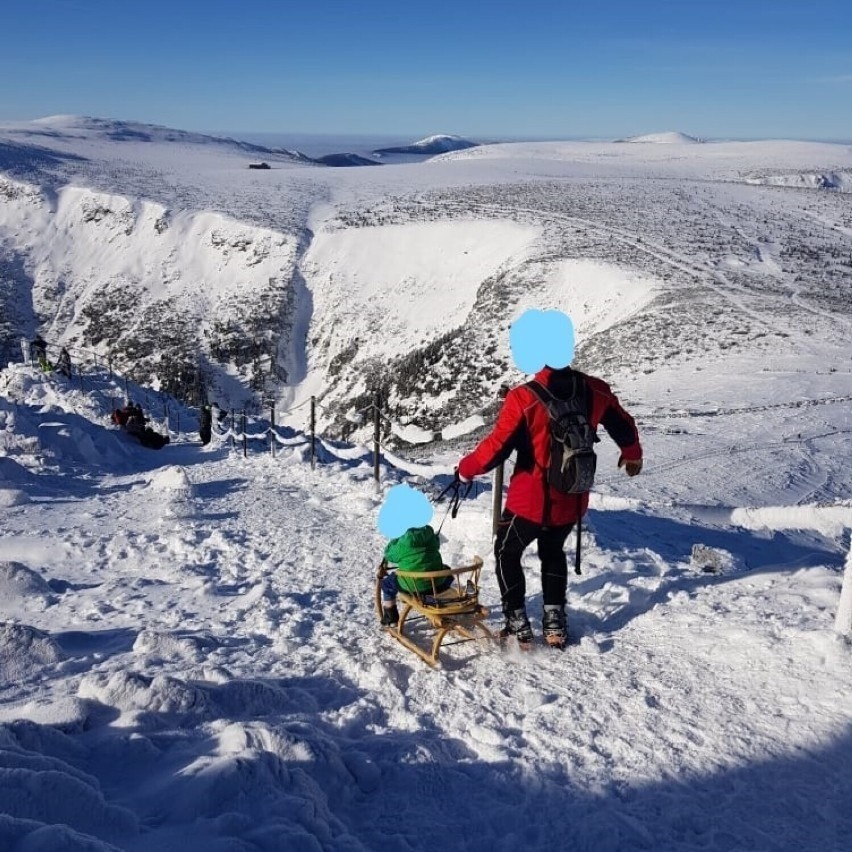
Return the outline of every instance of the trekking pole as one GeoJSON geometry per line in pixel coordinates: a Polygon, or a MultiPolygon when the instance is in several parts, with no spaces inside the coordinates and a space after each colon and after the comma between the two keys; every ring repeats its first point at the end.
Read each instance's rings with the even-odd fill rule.
{"type": "Polygon", "coordinates": [[[246,432],[247,426],[247,422],[245,409],[243,409],[242,414],[242,428],[243,448],[243,452],[244,458],[247,457],[247,437],[246,432]]]}
{"type": "Polygon", "coordinates": [[[582,494],[577,494],[577,514],[576,537],[575,564],[575,575],[581,575],[581,546],[582,524],[582,494]]]}
{"type": "Polygon", "coordinates": [[[275,445],[276,441],[275,424],[275,409],[273,404],[270,407],[270,448],[272,457],[275,458],[275,445]]]}

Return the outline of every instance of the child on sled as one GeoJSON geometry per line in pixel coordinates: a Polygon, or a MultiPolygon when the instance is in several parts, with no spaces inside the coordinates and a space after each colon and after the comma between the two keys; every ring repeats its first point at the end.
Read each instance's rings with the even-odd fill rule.
{"type": "Polygon", "coordinates": [[[400,619],[396,603],[399,590],[419,594],[433,594],[449,588],[453,581],[452,576],[436,578],[414,578],[406,576],[400,577],[393,571],[386,571],[389,563],[394,565],[404,572],[423,572],[440,571],[445,568],[440,552],[438,536],[429,524],[433,511],[426,496],[407,485],[398,485],[391,489],[379,514],[379,531],[391,538],[386,547],[382,564],[381,595],[382,609],[381,624],[385,626],[396,625],[400,619]]]}

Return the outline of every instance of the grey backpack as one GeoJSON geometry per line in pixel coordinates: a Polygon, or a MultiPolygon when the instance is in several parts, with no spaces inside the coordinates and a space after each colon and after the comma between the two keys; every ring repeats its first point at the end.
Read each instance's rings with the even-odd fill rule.
{"type": "Polygon", "coordinates": [[[593,486],[596,468],[596,456],[593,446],[598,438],[589,421],[586,401],[585,384],[580,374],[572,373],[574,394],[568,399],[557,398],[545,387],[537,381],[531,381],[527,385],[545,407],[550,419],[550,451],[546,474],[548,483],[557,491],[567,494],[579,494],[589,491],[593,486]]]}

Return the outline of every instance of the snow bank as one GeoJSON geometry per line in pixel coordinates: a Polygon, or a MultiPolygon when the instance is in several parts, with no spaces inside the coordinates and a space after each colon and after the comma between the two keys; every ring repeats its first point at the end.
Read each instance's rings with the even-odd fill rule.
{"type": "Polygon", "coordinates": [[[184,468],[180,466],[169,466],[159,470],[149,479],[149,487],[162,494],[163,498],[172,503],[182,503],[192,500],[195,495],[194,489],[184,468]]]}
{"type": "Polygon", "coordinates": [[[24,505],[30,502],[30,498],[22,490],[14,488],[8,488],[0,487],[0,509],[11,508],[24,505]]]}
{"type": "MultiPolygon", "coordinates": [[[[471,219],[467,221],[425,222],[318,232],[305,258],[304,269],[313,295],[315,316],[332,318],[335,328],[317,329],[313,334],[338,336],[341,349],[354,339],[361,344],[359,357],[377,335],[407,340],[428,338],[446,332],[449,317],[453,326],[461,324],[472,308],[480,285],[506,261],[527,251],[541,233],[540,227],[513,222],[471,219]]],[[[377,354],[387,352],[384,345],[377,354]]]]}
{"type": "Polygon", "coordinates": [[[830,537],[838,537],[847,529],[852,528],[852,505],[843,505],[829,506],[788,506],[734,509],[731,514],[731,522],[746,529],[793,530],[813,530],[830,537]]]}
{"type": "Polygon", "coordinates": [[[450,440],[468,434],[485,425],[485,419],[480,415],[473,415],[458,423],[449,425],[444,427],[441,432],[441,438],[444,440],[450,440]]]}
{"type": "Polygon", "coordinates": [[[162,675],[150,677],[134,672],[121,671],[110,674],[95,673],[87,675],[81,681],[78,692],[79,697],[95,700],[105,705],[115,708],[129,717],[128,725],[141,713],[167,714],[175,716],[204,715],[207,708],[206,694],[201,690],[173,677],[162,675]]]}
{"type": "Polygon", "coordinates": [[[0,681],[12,682],[28,678],[38,673],[48,666],[54,665],[65,658],[59,646],[48,634],[29,626],[21,624],[0,624],[0,681]]]}
{"type": "Polygon", "coordinates": [[[107,804],[96,778],[47,753],[59,735],[26,722],[7,727],[0,727],[0,801],[4,814],[0,819],[0,840],[13,837],[18,846],[0,845],[4,849],[27,850],[100,850],[112,848],[94,837],[113,841],[138,832],[138,821],[130,811],[107,804]]]}
{"type": "Polygon", "coordinates": [[[840,171],[828,171],[824,172],[815,171],[811,172],[805,172],[750,175],[745,178],[745,182],[752,185],[763,185],[785,187],[817,189],[832,189],[844,192],[852,192],[852,172],[840,171]]]}
{"type": "Polygon", "coordinates": [[[617,325],[640,310],[653,299],[660,286],[659,282],[633,269],[600,261],[567,259],[550,264],[543,280],[530,286],[528,299],[524,304],[535,304],[542,309],[560,309],[572,318],[579,342],[599,332],[617,325]]]}
{"type": "Polygon", "coordinates": [[[843,635],[852,636],[852,547],[850,547],[845,566],[844,576],[840,600],[837,611],[835,625],[836,630],[843,635]]]}
{"type": "Polygon", "coordinates": [[[32,598],[38,599],[42,604],[51,592],[50,587],[42,576],[21,563],[10,561],[0,561],[0,608],[23,599],[32,598]]]}
{"type": "Polygon", "coordinates": [[[423,429],[415,424],[402,424],[394,422],[391,425],[391,430],[393,434],[409,444],[419,444],[428,443],[434,440],[435,436],[433,432],[423,429]]]}

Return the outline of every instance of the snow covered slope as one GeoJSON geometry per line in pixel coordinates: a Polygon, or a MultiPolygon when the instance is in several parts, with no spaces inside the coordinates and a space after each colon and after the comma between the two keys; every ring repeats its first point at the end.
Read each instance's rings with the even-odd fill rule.
{"type": "Polygon", "coordinates": [[[55,341],[80,341],[115,354],[132,374],[170,387],[172,373],[196,387],[198,375],[221,404],[260,408],[276,398],[285,409],[319,395],[323,427],[345,437],[355,428],[345,413],[363,407],[373,389],[383,389],[396,421],[426,433],[491,415],[498,385],[521,378],[512,368],[504,330],[513,317],[534,303],[565,310],[579,321],[578,364],[618,383],[665,369],[689,373],[709,359],[730,369],[790,352],[804,360],[803,370],[847,368],[847,357],[839,344],[849,330],[850,216],[841,188],[852,167],[852,152],[845,146],[786,142],[638,145],[606,143],[521,143],[480,146],[419,163],[371,169],[323,169],[282,154],[265,172],[246,169],[256,156],[232,141],[86,118],[0,127],[0,170],[5,172],[0,231],[0,321],[6,358],[18,350],[18,336],[42,329],[55,341]],[[779,185],[778,175],[834,175],[838,179],[809,191],[779,185]]]}
{"type": "MultiPolygon", "coordinates": [[[[504,850],[740,849],[839,852],[848,847],[852,725],[850,645],[833,630],[843,568],[849,552],[852,221],[847,196],[825,185],[773,177],[851,173],[848,147],[785,142],[648,145],[545,143],[481,146],[414,165],[324,170],[281,152],[261,155],[273,168],[248,171],[258,153],[237,143],[128,123],[53,119],[0,128],[0,328],[8,366],[0,374],[0,849],[81,852],[433,849],[438,839],[446,848],[504,850]],[[562,655],[465,645],[449,647],[443,669],[433,672],[377,632],[371,585],[384,542],[374,528],[380,500],[366,449],[333,439],[370,433],[353,415],[383,389],[382,441],[400,445],[381,464],[383,488],[406,479],[435,494],[493,413],[500,382],[519,381],[506,344],[509,322],[528,306],[565,309],[578,321],[578,364],[610,380],[639,425],[647,464],[635,480],[616,470],[617,450],[603,435],[582,576],[571,580],[568,608],[573,643],[562,655]],[[308,396],[319,396],[319,463],[310,469],[305,433],[285,431],[269,446],[265,422],[250,425],[247,454],[221,435],[202,448],[191,408],[102,369],[71,383],[20,365],[19,337],[36,332],[112,354],[122,371],[167,385],[170,364],[203,370],[220,401],[278,402],[278,423],[306,426],[308,396]],[[159,452],[144,449],[109,424],[109,410],[127,393],[141,400],[173,442],[159,452]],[[403,448],[438,433],[446,444],[403,448]]],[[[499,628],[488,484],[443,526],[445,561],[486,558],[483,595],[499,628]]],[[[529,607],[539,631],[540,585],[533,551],[526,557],[529,607]]]]}
{"type": "MultiPolygon", "coordinates": [[[[299,435],[272,455],[255,441],[247,459],[218,435],[206,449],[186,430],[160,452],[145,450],[108,424],[105,377],[89,393],[19,365],[0,373],[0,496],[13,493],[0,518],[0,849],[165,852],[309,850],[356,852],[385,848],[434,849],[438,831],[445,849],[551,850],[730,849],[839,852],[848,846],[852,725],[850,644],[832,631],[849,534],[844,524],[809,533],[816,506],[762,513],[735,501],[710,506],[698,447],[702,441],[736,501],[753,473],[752,455],[772,470],[794,456],[801,471],[815,476],[846,460],[850,402],[832,404],[805,419],[802,409],[699,413],[699,400],[722,387],[741,407],[753,401],[746,370],[735,381],[709,365],[699,386],[673,374],[640,390],[648,410],[673,415],[659,431],[640,409],[648,464],[640,478],[616,477],[612,448],[603,443],[601,475],[589,519],[583,575],[570,583],[568,611],[573,642],[563,653],[465,644],[446,648],[443,668],[435,672],[377,631],[372,580],[384,543],[374,526],[380,500],[364,450],[330,445],[312,472],[299,435]],[[758,419],[768,444],[798,427],[809,441],[733,455],[751,430],[758,419]],[[830,437],[817,421],[834,416],[847,431],[830,437]]],[[[490,491],[484,490],[444,524],[442,554],[452,564],[479,553],[488,559],[482,595],[499,627],[497,587],[490,563],[490,491]]],[[[456,457],[451,453],[395,468],[382,464],[383,488],[418,470],[417,482],[434,490],[446,483],[456,457]]],[[[776,374],[778,394],[818,396],[832,378],[776,374]]],[[[761,482],[767,506],[794,501],[791,481],[761,482]]],[[[529,605],[539,632],[540,586],[532,552],[527,560],[529,605]]],[[[847,466],[835,490],[850,498],[847,466]]]]}

